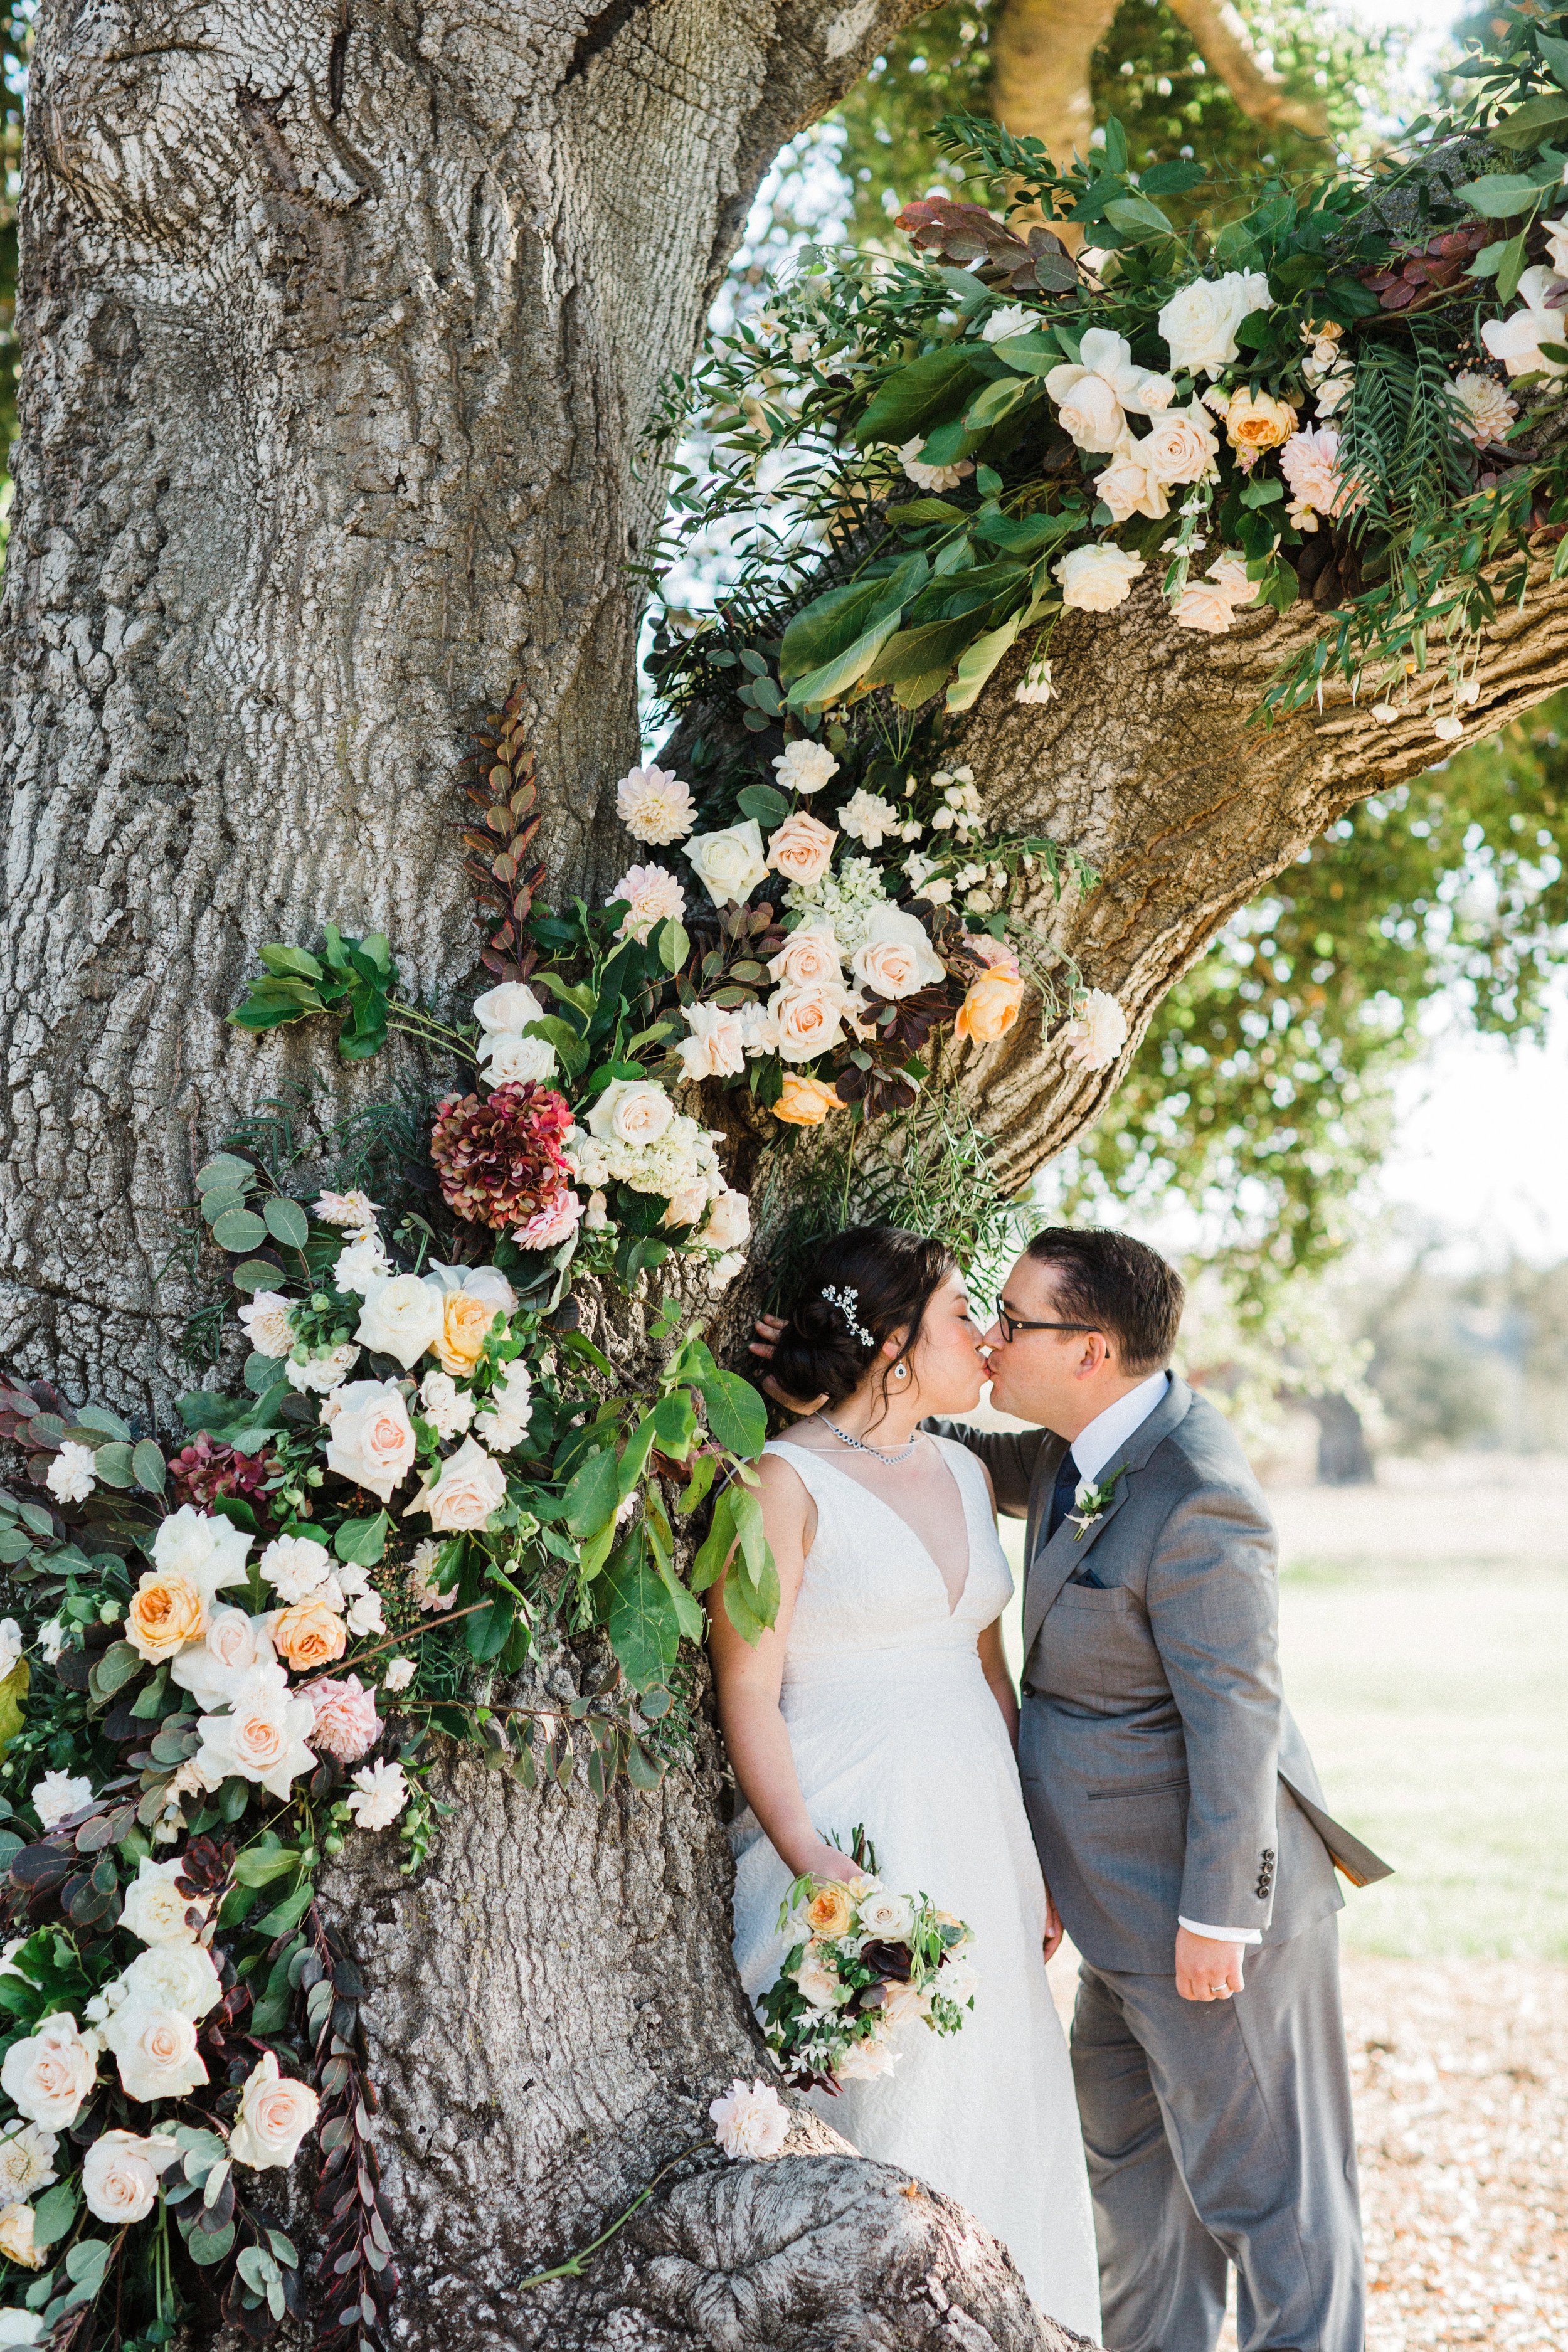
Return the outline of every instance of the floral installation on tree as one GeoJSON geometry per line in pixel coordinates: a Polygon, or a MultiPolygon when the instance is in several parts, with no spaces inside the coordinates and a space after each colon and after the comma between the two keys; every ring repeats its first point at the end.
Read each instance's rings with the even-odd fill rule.
{"type": "Polygon", "coordinates": [[[964,1923],[920,1897],[887,1890],[877,1874],[876,1851],[857,1827],[848,1857],[854,1866],[842,1882],[807,1874],[793,1881],[780,1910],[779,1932],[792,1939],[777,1977],[756,2003],[766,2040],[790,2085],[835,2093],[844,2082],[874,2079],[892,2073],[899,2054],[895,2043],[901,2030],[918,2021],[940,2035],[959,2032],[972,2008],[980,1978],[964,1954],[973,1937],[964,1923]]]}
{"type": "Polygon", "coordinates": [[[1261,176],[1245,211],[1180,232],[1159,205],[1203,187],[1202,163],[1179,160],[1134,173],[1118,122],[1089,161],[1058,171],[1039,143],[969,116],[946,119],[943,143],[969,172],[1008,192],[1006,217],[938,194],[907,205],[898,218],[917,251],[911,260],[815,247],[672,395],[660,432],[672,439],[694,407],[706,433],[701,458],[678,474],[670,541],[722,523],[733,580],[714,615],[666,614],[650,667],[669,708],[700,712],[702,816],[734,795],[739,727],[783,724],[788,752],[810,776],[830,751],[851,797],[871,770],[929,779],[941,768],[947,715],[967,709],[1011,646],[1029,647],[1016,698],[1044,703],[1059,690],[1049,644],[1064,611],[1113,611],[1144,577],[1162,585],[1173,627],[1222,635],[1242,613],[1309,603],[1330,621],[1274,680],[1266,709],[1304,702],[1336,665],[1389,724],[1410,713],[1446,742],[1462,734],[1481,631],[1507,599],[1523,595],[1532,555],[1568,565],[1568,468],[1557,426],[1568,384],[1568,16],[1510,10],[1495,49],[1464,66],[1475,95],[1461,110],[1415,123],[1392,156],[1297,184],[1261,176]],[[1074,257],[1041,215],[1089,239],[1074,257]]]}

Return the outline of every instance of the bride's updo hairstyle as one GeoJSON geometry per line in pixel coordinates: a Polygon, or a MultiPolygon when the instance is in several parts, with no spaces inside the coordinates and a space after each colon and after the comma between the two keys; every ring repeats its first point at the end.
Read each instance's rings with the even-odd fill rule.
{"type": "Polygon", "coordinates": [[[835,1235],[815,1252],[809,1274],[775,1347],[770,1370],[780,1389],[804,1401],[824,1395],[829,1407],[843,1403],[860,1386],[884,1341],[896,1331],[906,1332],[898,1358],[885,1363],[888,1376],[907,1357],[918,1338],[930,1300],[958,1262],[942,1243],[889,1224],[851,1228],[835,1235]]]}

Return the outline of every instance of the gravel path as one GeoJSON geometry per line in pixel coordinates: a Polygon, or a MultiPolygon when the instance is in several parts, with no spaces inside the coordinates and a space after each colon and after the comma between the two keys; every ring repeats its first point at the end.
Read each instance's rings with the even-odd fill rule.
{"type": "Polygon", "coordinates": [[[1562,2352],[1568,2340],[1568,1965],[1522,1961],[1429,1962],[1359,1958],[1345,1962],[1345,1993],[1362,2156],[1372,2298],[1367,2352],[1447,2352],[1447,2347],[1483,2346],[1490,2352],[1562,2352]]]}

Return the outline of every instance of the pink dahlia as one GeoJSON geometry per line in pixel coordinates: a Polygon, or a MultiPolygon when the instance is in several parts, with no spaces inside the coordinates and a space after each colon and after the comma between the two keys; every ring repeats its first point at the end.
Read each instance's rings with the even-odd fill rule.
{"type": "Polygon", "coordinates": [[[375,1709],[374,1690],[363,1687],[356,1675],[345,1678],[317,1681],[305,1686],[314,1710],[315,1721],[308,1740],[311,1746],[345,1762],[355,1762],[374,1746],[383,1728],[375,1709]]]}
{"type": "Polygon", "coordinates": [[[514,1233],[514,1241],[522,1249],[543,1250],[555,1247],[574,1231],[582,1217],[584,1202],[575,1192],[568,1192],[552,1206],[540,1210],[514,1233]]]}
{"type": "Polygon", "coordinates": [[[559,1210],[569,1189],[569,1173],[560,1145],[574,1123],[572,1110],[562,1094],[535,1082],[509,1082],[495,1088],[487,1100],[473,1095],[449,1097],[438,1106],[430,1148],[444,1197],[458,1216],[496,1229],[525,1223],[542,1213],[559,1210]]]}

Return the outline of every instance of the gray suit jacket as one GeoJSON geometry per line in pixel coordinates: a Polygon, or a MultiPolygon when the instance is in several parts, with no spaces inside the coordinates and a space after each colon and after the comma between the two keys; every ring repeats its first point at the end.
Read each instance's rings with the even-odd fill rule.
{"type": "Polygon", "coordinates": [[[1174,1376],[1165,1397],[1100,1476],[1121,1469],[1107,1508],[1081,1533],[1070,1520],[1042,1541],[1063,1440],[1046,1431],[995,1434],[945,1422],[927,1424],[970,1447],[989,1469],[1001,1511],[1027,1519],[1020,1775],[1041,1861],[1068,1933],[1087,1960],[1109,1969],[1171,1973],[1178,1915],[1206,1924],[1260,1929],[1264,1943],[1282,1942],[1342,1906],[1334,1864],[1357,1885],[1389,1875],[1389,1867],[1328,1814],[1311,1758],[1283,1699],[1278,1660],[1277,1538],[1263,1496],[1223,1416],[1174,1376]]]}

